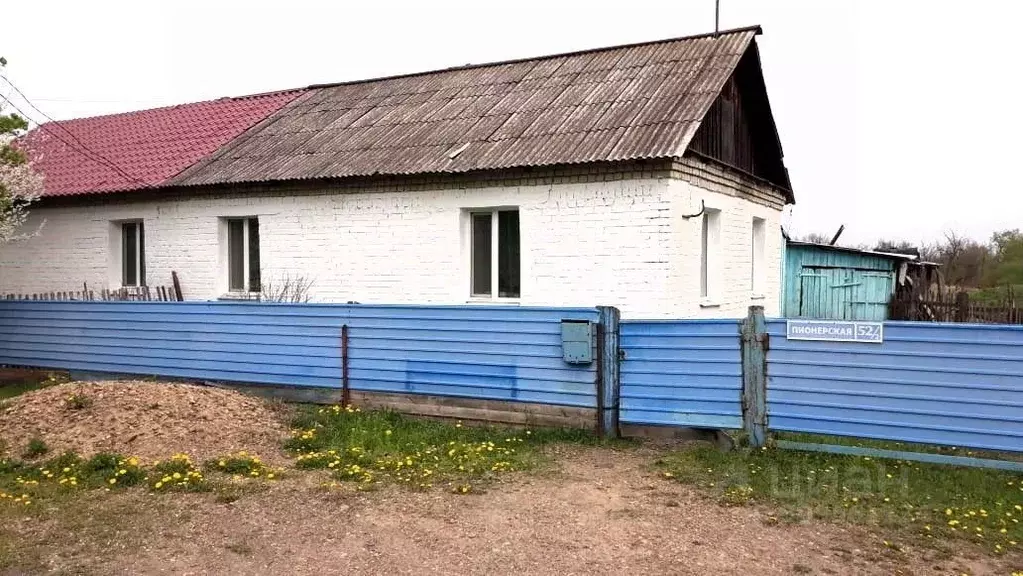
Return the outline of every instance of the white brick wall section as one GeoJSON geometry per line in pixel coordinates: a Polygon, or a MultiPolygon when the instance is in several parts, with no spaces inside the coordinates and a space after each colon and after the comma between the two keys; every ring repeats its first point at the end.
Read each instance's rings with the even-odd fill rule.
{"type": "Polygon", "coordinates": [[[675,254],[671,269],[671,287],[680,294],[674,299],[675,307],[669,311],[668,316],[682,318],[733,318],[745,316],[750,305],[763,305],[767,316],[779,316],[782,289],[781,264],[784,249],[780,211],[733,196],[710,192],[683,181],[674,180],[670,183],[674,209],[677,218],[674,237],[675,254]],[[707,208],[719,210],[720,240],[720,255],[716,285],[707,299],[700,296],[702,216],[686,219],[682,215],[697,213],[700,209],[702,200],[707,208]],[[753,221],[755,217],[765,219],[764,282],[762,294],[754,294],[751,288],[752,262],[753,221]]]}
{"type": "Polygon", "coordinates": [[[462,304],[469,301],[468,239],[465,209],[518,206],[521,214],[522,304],[564,306],[615,305],[628,317],[741,317],[751,302],[749,288],[751,220],[754,215],[767,219],[767,312],[778,313],[781,239],[775,210],[664,178],[587,183],[402,192],[333,191],[315,194],[242,196],[220,195],[117,204],[36,209],[32,221],[47,220],[42,232],[34,238],[0,247],[0,294],[79,290],[84,281],[93,289],[117,286],[121,270],[117,267],[118,229],[112,222],[137,218],[145,221],[147,283],[168,286],[172,269],[179,273],[186,299],[215,299],[226,289],[226,266],[222,261],[218,226],[222,217],[259,216],[262,274],[265,283],[288,273],[312,278],[314,301],[378,303],[462,304]],[[699,295],[700,220],[683,220],[680,215],[697,207],[701,197],[722,211],[723,283],[714,307],[702,307],[699,295]]]}

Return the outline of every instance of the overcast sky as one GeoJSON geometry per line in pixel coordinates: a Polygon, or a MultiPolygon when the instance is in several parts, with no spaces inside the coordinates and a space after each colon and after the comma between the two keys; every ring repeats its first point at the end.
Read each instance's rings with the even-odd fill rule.
{"type": "MultiPolygon", "coordinates": [[[[1023,227],[1023,186],[1015,168],[1022,150],[1023,112],[1018,76],[1020,52],[1017,30],[1023,3],[993,0],[933,2],[917,1],[721,0],[721,28],[761,24],[760,44],[765,77],[797,202],[786,224],[792,233],[831,232],[844,222],[846,242],[868,242],[882,238],[916,241],[937,239],[949,227],[984,240],[996,229],[1023,227]]],[[[274,1],[219,2],[190,0],[130,2],[25,0],[0,7],[0,54],[9,60],[7,76],[50,117],[65,119],[296,87],[701,33],[713,30],[714,0],[630,1],[484,1],[378,2],[274,1]]]]}

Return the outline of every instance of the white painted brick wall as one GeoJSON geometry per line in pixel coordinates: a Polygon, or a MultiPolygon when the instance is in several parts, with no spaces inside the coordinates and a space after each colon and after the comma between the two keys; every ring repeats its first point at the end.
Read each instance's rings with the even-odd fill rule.
{"type": "Polygon", "coordinates": [[[467,303],[469,280],[464,209],[516,205],[520,210],[523,304],[589,306],[603,304],[619,306],[626,317],[737,317],[749,306],[750,228],[752,215],[766,218],[768,227],[767,313],[778,312],[781,243],[778,211],[724,195],[708,192],[681,181],[651,178],[603,182],[402,192],[326,191],[320,194],[205,196],[131,203],[37,209],[32,220],[47,220],[38,237],[0,247],[0,293],[24,293],[79,289],[84,281],[92,288],[116,287],[120,274],[116,261],[118,230],[110,221],[137,219],[145,220],[147,281],[151,285],[170,285],[170,270],[177,270],[187,299],[215,299],[227,289],[218,233],[220,217],[259,216],[262,269],[264,283],[287,273],[313,278],[312,295],[316,301],[379,303],[467,303]],[[699,198],[722,210],[723,288],[714,308],[699,306],[700,219],[683,220],[680,215],[699,206],[699,198]]]}
{"type": "Polygon", "coordinates": [[[703,317],[721,317],[732,318],[745,316],[750,305],[763,305],[768,316],[780,315],[781,287],[781,263],[784,247],[780,221],[780,211],[733,196],[708,191],[681,180],[672,180],[670,184],[675,212],[679,214],[673,242],[678,256],[673,262],[670,284],[672,290],[678,292],[674,307],[669,312],[669,316],[682,318],[703,317]],[[707,208],[720,210],[720,266],[717,270],[716,284],[706,300],[700,296],[702,218],[683,219],[681,215],[697,213],[703,200],[707,208]],[[765,268],[762,294],[754,294],[751,288],[753,217],[765,219],[765,268]]]}

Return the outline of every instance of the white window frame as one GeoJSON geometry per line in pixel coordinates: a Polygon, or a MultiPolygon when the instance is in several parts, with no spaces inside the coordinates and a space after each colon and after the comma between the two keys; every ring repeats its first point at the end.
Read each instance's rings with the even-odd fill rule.
{"type": "Polygon", "coordinates": [[[467,228],[468,290],[470,302],[500,302],[515,303],[520,301],[522,296],[523,263],[521,211],[518,206],[502,206],[498,207],[476,208],[464,209],[467,216],[467,228]],[[499,212],[517,211],[519,218],[519,296],[511,297],[500,297],[499,280],[500,267],[499,262],[499,212]],[[490,249],[491,253],[490,280],[491,294],[473,294],[473,262],[474,236],[473,217],[481,214],[491,214],[491,242],[490,249]]]}
{"type": "Polygon", "coordinates": [[[258,220],[258,216],[243,216],[235,217],[222,217],[225,228],[225,234],[224,239],[226,256],[224,265],[225,283],[228,294],[236,295],[247,294],[254,294],[250,285],[251,276],[250,237],[250,222],[253,218],[258,220]],[[243,288],[239,289],[231,287],[231,262],[232,255],[230,237],[230,226],[233,221],[241,221],[243,226],[242,243],[243,275],[243,288]]]}
{"type": "Polygon", "coordinates": [[[720,305],[718,301],[720,285],[721,251],[720,243],[721,211],[718,209],[707,207],[701,220],[700,231],[700,290],[701,306],[708,307],[720,305]]]}
{"type": "Polygon", "coordinates": [[[766,219],[758,217],[753,217],[751,225],[751,266],[750,271],[751,277],[750,288],[752,298],[763,298],[765,293],[766,267],[766,219]]]}
{"type": "Polygon", "coordinates": [[[144,219],[132,219],[130,220],[119,220],[114,223],[118,232],[117,255],[117,284],[122,288],[140,288],[146,285],[144,262],[145,264],[144,219]],[[136,225],[135,246],[135,257],[136,279],[135,284],[127,284],[125,273],[125,225],[136,225]]]}

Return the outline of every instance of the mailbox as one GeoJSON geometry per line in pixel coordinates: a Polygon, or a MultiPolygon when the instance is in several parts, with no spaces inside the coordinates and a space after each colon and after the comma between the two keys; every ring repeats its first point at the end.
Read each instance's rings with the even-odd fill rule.
{"type": "Polygon", "coordinates": [[[563,358],[565,362],[573,364],[587,364],[593,362],[594,330],[594,324],[587,320],[581,320],[563,319],[561,323],[563,358]]]}

